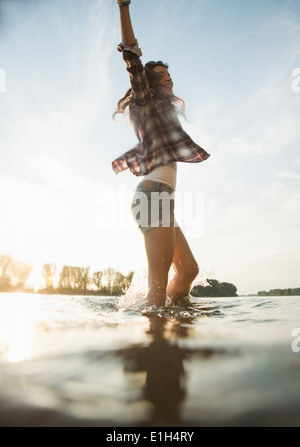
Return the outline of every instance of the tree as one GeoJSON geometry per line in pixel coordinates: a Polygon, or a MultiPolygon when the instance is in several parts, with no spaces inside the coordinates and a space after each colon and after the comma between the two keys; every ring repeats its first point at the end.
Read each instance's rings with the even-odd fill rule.
{"type": "Polygon", "coordinates": [[[113,285],[115,281],[116,272],[113,268],[109,268],[105,270],[104,270],[103,274],[104,284],[104,291],[105,289],[108,295],[112,295],[113,285]]]}
{"type": "Polygon", "coordinates": [[[59,288],[66,289],[71,289],[72,287],[71,276],[70,267],[65,265],[64,265],[60,273],[59,282],[59,288]]]}
{"type": "Polygon", "coordinates": [[[84,267],[86,268],[80,267],[76,267],[74,273],[76,278],[75,285],[76,290],[77,290],[82,292],[87,290],[90,284],[89,267],[84,267]]]}
{"type": "Polygon", "coordinates": [[[126,276],[119,272],[116,272],[115,274],[111,292],[112,292],[112,295],[120,295],[126,291],[130,285],[133,276],[133,272],[131,272],[126,276]]]}
{"type": "Polygon", "coordinates": [[[214,279],[207,279],[207,285],[203,286],[204,285],[198,285],[194,286],[191,292],[191,296],[202,297],[237,297],[237,288],[233,284],[225,282],[220,282],[214,279]]]}
{"type": "Polygon", "coordinates": [[[93,273],[92,284],[95,286],[98,293],[104,295],[109,295],[118,296],[125,292],[128,288],[131,282],[134,272],[130,272],[127,276],[118,271],[116,271],[112,268],[108,268],[102,272],[100,271],[93,273]]]}
{"type": "Polygon", "coordinates": [[[53,289],[54,287],[54,278],[56,271],[57,268],[55,264],[44,264],[43,268],[42,269],[42,274],[44,278],[45,282],[45,288],[48,289],[53,289]]]}
{"type": "Polygon", "coordinates": [[[103,273],[100,271],[96,272],[94,272],[93,275],[92,279],[92,283],[96,288],[99,292],[102,288],[102,281],[103,273]]]}
{"type": "Polygon", "coordinates": [[[257,296],[300,296],[300,288],[290,288],[286,289],[273,289],[269,291],[259,291],[257,294],[257,296]]]}
{"type": "Polygon", "coordinates": [[[12,260],[12,257],[9,255],[1,255],[0,258],[0,278],[2,283],[4,283],[9,282],[9,278],[7,274],[7,271],[8,267],[12,260]]]}
{"type": "Polygon", "coordinates": [[[222,293],[221,297],[222,296],[233,297],[237,296],[237,290],[236,286],[230,283],[225,282],[221,282],[223,283],[220,283],[220,289],[222,293]]]}
{"type": "Polygon", "coordinates": [[[62,289],[79,292],[82,292],[87,290],[90,283],[89,271],[89,267],[85,268],[81,267],[76,267],[68,266],[64,265],[60,273],[59,283],[59,287],[62,289]]]}
{"type": "Polygon", "coordinates": [[[32,269],[32,267],[30,264],[22,262],[13,258],[9,255],[0,255],[0,267],[1,271],[0,282],[3,285],[10,285],[14,286],[23,287],[28,279],[32,269]]]}

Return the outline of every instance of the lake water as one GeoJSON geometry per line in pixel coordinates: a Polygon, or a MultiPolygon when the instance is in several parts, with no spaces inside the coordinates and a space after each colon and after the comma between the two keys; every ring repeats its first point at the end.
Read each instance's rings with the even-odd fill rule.
{"type": "Polygon", "coordinates": [[[250,297],[205,299],[193,298],[189,307],[159,308],[135,307],[122,298],[111,297],[22,294],[1,294],[0,301],[0,426],[36,426],[150,427],[253,426],[300,426],[300,328],[300,310],[300,297],[250,297]]]}

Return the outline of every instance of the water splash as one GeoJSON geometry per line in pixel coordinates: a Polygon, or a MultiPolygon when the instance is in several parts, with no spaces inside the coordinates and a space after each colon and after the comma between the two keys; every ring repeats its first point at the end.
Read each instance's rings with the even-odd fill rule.
{"type": "Polygon", "coordinates": [[[145,306],[149,306],[146,302],[146,298],[147,290],[148,286],[147,273],[146,269],[141,269],[135,271],[130,285],[125,294],[121,298],[119,302],[118,306],[120,310],[128,310],[128,309],[137,311],[141,311],[145,306]]]}
{"type": "MultiPolygon", "coordinates": [[[[165,318],[177,318],[192,319],[203,315],[202,311],[198,308],[194,307],[193,299],[191,295],[185,297],[178,302],[177,305],[170,305],[166,304],[166,306],[149,305],[146,300],[148,285],[147,273],[146,269],[135,270],[131,284],[124,295],[121,298],[117,306],[120,312],[125,312],[132,311],[140,313],[146,316],[155,316],[165,318]]],[[[170,268],[169,276],[169,280],[171,279],[175,272],[170,268]]]]}

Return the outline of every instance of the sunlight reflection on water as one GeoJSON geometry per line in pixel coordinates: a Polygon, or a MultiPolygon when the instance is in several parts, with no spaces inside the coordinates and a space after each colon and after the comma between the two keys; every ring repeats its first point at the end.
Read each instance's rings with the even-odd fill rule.
{"type": "Polygon", "coordinates": [[[13,297],[8,295],[3,298],[1,309],[1,342],[4,346],[4,359],[10,362],[18,362],[24,360],[28,360],[32,358],[33,351],[37,333],[36,332],[37,311],[39,306],[39,301],[37,296],[32,295],[24,296],[24,294],[14,294],[13,297]]]}
{"type": "Polygon", "coordinates": [[[299,379],[300,357],[291,350],[291,331],[299,322],[299,297],[265,299],[260,298],[194,299],[192,307],[149,309],[145,313],[130,309],[119,309],[119,297],[12,294],[0,294],[0,426],[55,426],[113,426],[117,424],[135,426],[176,425],[249,424],[258,425],[265,423],[278,424],[284,419],[286,425],[298,422],[299,409],[299,379]]]}
{"type": "Polygon", "coordinates": [[[91,349],[124,347],[138,338],[142,341],[141,328],[148,328],[148,320],[136,312],[118,312],[112,296],[109,301],[104,297],[78,297],[59,295],[12,294],[0,294],[0,360],[14,363],[32,359],[40,356],[60,354],[82,350],[91,349]]]}

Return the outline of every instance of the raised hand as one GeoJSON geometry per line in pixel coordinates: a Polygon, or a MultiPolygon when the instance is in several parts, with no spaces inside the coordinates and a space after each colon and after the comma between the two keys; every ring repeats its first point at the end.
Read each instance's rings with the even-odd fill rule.
{"type": "Polygon", "coordinates": [[[130,4],[131,2],[131,0],[116,0],[116,2],[117,2],[119,6],[125,6],[130,4]]]}

